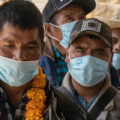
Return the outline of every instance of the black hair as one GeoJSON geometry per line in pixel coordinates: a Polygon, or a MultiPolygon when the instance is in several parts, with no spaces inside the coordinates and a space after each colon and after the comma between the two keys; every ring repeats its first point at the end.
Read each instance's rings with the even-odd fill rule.
{"type": "Polygon", "coordinates": [[[39,34],[41,41],[41,45],[43,44],[44,32],[43,25],[43,21],[42,16],[38,8],[31,2],[23,0],[9,0],[11,1],[7,2],[0,6],[0,31],[2,31],[4,24],[8,22],[8,23],[14,27],[14,26],[17,27],[22,30],[28,29],[32,29],[37,28],[39,29],[39,34]]]}

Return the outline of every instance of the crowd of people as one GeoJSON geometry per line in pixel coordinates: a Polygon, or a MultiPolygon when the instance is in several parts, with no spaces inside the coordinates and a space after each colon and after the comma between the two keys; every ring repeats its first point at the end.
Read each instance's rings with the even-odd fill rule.
{"type": "Polygon", "coordinates": [[[120,63],[120,10],[119,8],[111,19],[107,19],[100,17],[86,18],[87,14],[93,11],[96,6],[95,0],[49,0],[45,6],[42,13],[39,10],[33,3],[28,0],[9,0],[0,6],[0,120],[120,120],[120,63]]]}

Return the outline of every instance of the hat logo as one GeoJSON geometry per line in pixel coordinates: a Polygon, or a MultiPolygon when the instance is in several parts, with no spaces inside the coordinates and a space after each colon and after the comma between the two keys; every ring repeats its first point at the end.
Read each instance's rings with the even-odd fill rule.
{"type": "Polygon", "coordinates": [[[82,26],[81,31],[90,30],[97,32],[100,32],[101,27],[101,23],[100,23],[97,21],[91,20],[87,20],[89,21],[83,21],[83,22],[82,26]]]}

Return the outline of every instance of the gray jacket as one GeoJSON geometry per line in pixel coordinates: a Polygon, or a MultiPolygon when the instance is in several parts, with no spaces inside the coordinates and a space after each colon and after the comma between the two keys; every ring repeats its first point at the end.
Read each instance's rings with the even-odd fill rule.
{"type": "MultiPolygon", "coordinates": [[[[110,112],[115,111],[120,111],[120,93],[118,90],[117,93],[113,99],[106,105],[104,109],[100,114],[97,119],[98,120],[110,120],[110,112]]],[[[94,106],[95,106],[97,102],[100,98],[111,85],[110,78],[108,77],[106,77],[106,80],[103,87],[102,88],[99,94],[95,100],[87,111],[88,114],[94,106]]],[[[72,91],[73,93],[71,86],[71,82],[70,84],[71,77],[69,73],[70,72],[68,72],[65,77],[63,81],[63,84],[62,85],[72,94],[73,94],[72,91]]],[[[97,108],[95,109],[100,109],[98,108],[97,108]]]]}

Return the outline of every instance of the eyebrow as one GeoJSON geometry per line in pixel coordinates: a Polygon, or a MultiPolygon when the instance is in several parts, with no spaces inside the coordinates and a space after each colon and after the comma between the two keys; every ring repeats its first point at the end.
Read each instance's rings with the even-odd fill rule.
{"type": "MultiPolygon", "coordinates": [[[[65,17],[69,17],[74,14],[68,13],[64,13],[60,15],[65,15],[65,17]]],[[[84,15],[86,14],[84,13],[80,13],[82,14],[78,14],[79,16],[84,15]]]]}
{"type": "Polygon", "coordinates": [[[11,43],[16,42],[8,38],[2,38],[4,39],[0,39],[0,43],[1,42],[5,41],[11,43]]]}
{"type": "Polygon", "coordinates": [[[101,51],[105,52],[105,50],[101,48],[97,48],[93,50],[97,51],[101,51]]]}
{"type": "Polygon", "coordinates": [[[87,49],[88,49],[88,47],[76,46],[75,49],[84,49],[82,50],[87,49]]]}
{"type": "Polygon", "coordinates": [[[26,44],[31,44],[38,45],[38,43],[35,39],[34,41],[31,41],[26,44]]]}
{"type": "Polygon", "coordinates": [[[20,39],[20,36],[12,33],[10,35],[8,34],[1,38],[0,37],[0,41],[15,42],[13,38],[16,37],[20,39]],[[12,36],[12,40],[11,38],[12,36]]]}

